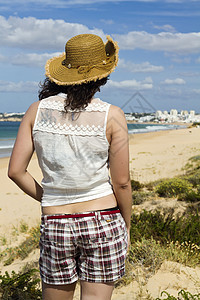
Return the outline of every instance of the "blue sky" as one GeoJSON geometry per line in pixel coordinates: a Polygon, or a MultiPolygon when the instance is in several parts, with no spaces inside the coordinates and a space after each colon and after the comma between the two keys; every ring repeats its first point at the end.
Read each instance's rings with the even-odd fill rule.
{"type": "Polygon", "coordinates": [[[111,75],[108,84],[101,90],[101,99],[124,108],[124,112],[129,111],[134,112],[177,109],[178,110],[194,110],[200,114],[200,0],[132,0],[128,1],[120,0],[30,0],[1,0],[0,9],[0,112],[24,112],[32,102],[37,101],[38,83],[45,79],[44,67],[46,60],[53,56],[58,55],[64,51],[66,41],[74,35],[84,33],[92,33],[100,35],[105,42],[107,35],[111,35],[113,39],[117,41],[120,47],[118,68],[111,75]],[[125,105],[129,99],[129,104],[125,105]]]}

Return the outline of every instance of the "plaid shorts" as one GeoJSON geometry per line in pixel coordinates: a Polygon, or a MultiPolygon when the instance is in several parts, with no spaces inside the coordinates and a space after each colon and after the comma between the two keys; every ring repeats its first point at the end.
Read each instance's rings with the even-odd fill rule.
{"type": "Polygon", "coordinates": [[[101,283],[106,282],[114,282],[123,276],[125,272],[125,261],[127,250],[127,231],[124,219],[119,211],[108,214],[102,214],[106,211],[93,212],[93,216],[88,216],[87,213],[81,214],[74,214],[69,218],[63,218],[63,215],[46,216],[42,216],[40,246],[40,272],[42,281],[49,284],[71,284],[79,279],[84,281],[101,283]],[[59,219],[53,219],[54,216],[59,216],[59,219]]]}

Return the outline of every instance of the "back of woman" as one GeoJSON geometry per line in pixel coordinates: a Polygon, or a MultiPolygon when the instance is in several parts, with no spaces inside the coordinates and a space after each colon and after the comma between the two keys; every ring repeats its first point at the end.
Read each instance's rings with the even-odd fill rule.
{"type": "Polygon", "coordinates": [[[43,99],[39,105],[37,115],[33,129],[33,137],[35,149],[39,160],[39,164],[43,172],[44,177],[42,182],[43,190],[42,206],[61,205],[86,201],[105,196],[113,193],[108,174],[108,155],[109,145],[106,135],[107,118],[110,104],[104,102],[97,98],[92,100],[85,108],[65,111],[64,106],[66,94],[60,94],[43,99]]]}
{"type": "Polygon", "coordinates": [[[33,198],[41,203],[41,220],[40,255],[39,261],[43,295],[43,300],[64,300],[73,299],[76,282],[80,280],[81,292],[81,300],[107,300],[111,299],[115,282],[125,274],[125,261],[129,243],[129,236],[132,198],[129,171],[128,135],[126,121],[123,111],[119,108],[94,97],[96,92],[100,91],[100,87],[106,84],[109,74],[114,71],[118,60],[118,45],[108,36],[108,42],[104,44],[100,37],[92,34],[83,34],[74,37],[67,42],[65,48],[65,53],[46,62],[46,78],[39,92],[39,101],[33,103],[27,111],[21,123],[16,141],[10,161],[8,175],[21,189],[33,198]],[[26,169],[35,150],[44,177],[40,185],[26,169]]]}

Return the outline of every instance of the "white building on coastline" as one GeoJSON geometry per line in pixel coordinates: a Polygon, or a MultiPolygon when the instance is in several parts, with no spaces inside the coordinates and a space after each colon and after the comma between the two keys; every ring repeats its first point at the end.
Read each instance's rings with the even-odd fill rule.
{"type": "Polygon", "coordinates": [[[158,110],[157,112],[156,110],[155,116],[156,118],[160,118],[163,114],[162,111],[158,110]]]}
{"type": "Polygon", "coordinates": [[[195,116],[195,111],[193,110],[190,111],[190,116],[195,116]]]}
{"type": "Polygon", "coordinates": [[[170,111],[170,115],[173,116],[177,116],[178,115],[178,111],[175,109],[171,109],[170,111]]]}
{"type": "Polygon", "coordinates": [[[172,109],[170,112],[158,110],[153,114],[152,113],[148,115],[142,116],[140,116],[140,117],[136,115],[134,116],[131,114],[125,114],[127,121],[144,122],[148,122],[167,123],[173,123],[177,122],[186,123],[200,123],[200,114],[198,114],[196,115],[194,110],[190,110],[190,112],[186,111],[188,110],[182,110],[179,114],[178,111],[176,109],[172,109]]]}
{"type": "Polygon", "coordinates": [[[181,112],[181,116],[187,116],[189,114],[187,110],[182,110],[181,112]]]}
{"type": "Polygon", "coordinates": [[[162,113],[166,116],[168,116],[168,112],[166,111],[165,111],[162,113]]]}
{"type": "Polygon", "coordinates": [[[171,109],[169,114],[167,111],[163,111],[163,112],[159,110],[155,112],[155,117],[158,122],[168,122],[166,123],[180,122],[189,123],[200,122],[200,115],[196,115],[194,110],[190,110],[190,112],[186,111],[188,110],[182,110],[179,114],[178,111],[175,109],[171,109]]]}

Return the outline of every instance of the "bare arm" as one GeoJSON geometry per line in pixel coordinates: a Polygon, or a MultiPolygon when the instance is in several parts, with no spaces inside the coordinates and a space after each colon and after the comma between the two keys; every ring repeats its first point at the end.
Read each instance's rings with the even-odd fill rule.
{"type": "Polygon", "coordinates": [[[108,117],[108,127],[110,131],[111,136],[109,156],[109,160],[111,177],[114,191],[117,201],[119,207],[126,224],[128,231],[130,228],[130,224],[132,205],[132,197],[131,184],[129,170],[129,149],[128,136],[127,123],[123,111],[119,108],[115,106],[111,106],[108,117]]]}
{"type": "Polygon", "coordinates": [[[32,129],[35,117],[37,111],[38,103],[37,101],[30,106],[22,120],[15,143],[10,160],[8,171],[8,175],[10,179],[14,181],[24,192],[38,201],[41,201],[43,190],[42,188],[27,170],[28,165],[30,161],[34,151],[34,146],[32,138],[32,129]]]}

